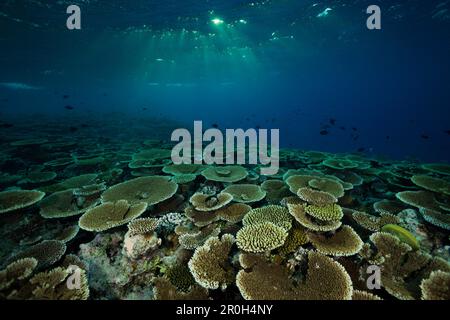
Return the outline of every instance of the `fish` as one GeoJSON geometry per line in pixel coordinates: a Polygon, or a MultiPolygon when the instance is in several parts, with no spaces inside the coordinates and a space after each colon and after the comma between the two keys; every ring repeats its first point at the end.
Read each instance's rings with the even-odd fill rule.
{"type": "Polygon", "coordinates": [[[386,140],[390,140],[390,136],[388,134],[385,138],[386,140]]]}
{"type": "Polygon", "coordinates": [[[70,98],[70,96],[66,94],[62,96],[63,100],[64,98],[65,100],[70,98]]]}
{"type": "Polygon", "coordinates": [[[70,126],[72,127],[69,127],[69,131],[71,132],[75,132],[79,130],[78,129],[77,127],[70,126]]]}
{"type": "Polygon", "coordinates": [[[357,152],[364,152],[365,150],[365,148],[363,147],[361,147],[357,149],[357,152]]]}
{"type": "Polygon", "coordinates": [[[87,128],[90,126],[86,124],[81,124],[81,127],[83,128],[87,128]]]}
{"type": "Polygon", "coordinates": [[[142,111],[144,111],[148,110],[145,106],[143,109],[142,107],[142,111]]]}
{"type": "Polygon", "coordinates": [[[68,110],[74,110],[74,107],[70,105],[66,105],[64,108],[68,110]]]}
{"type": "Polygon", "coordinates": [[[336,124],[336,120],[334,118],[330,118],[329,121],[330,124],[334,126],[336,124]]]}
{"type": "Polygon", "coordinates": [[[211,127],[215,128],[219,128],[219,125],[215,123],[211,125],[213,126],[211,127]]]}
{"type": "Polygon", "coordinates": [[[354,131],[355,131],[359,130],[355,127],[352,127],[353,132],[354,131]]]}
{"type": "Polygon", "coordinates": [[[422,134],[421,137],[422,139],[427,140],[431,137],[430,136],[426,134],[422,134]]]}
{"type": "Polygon", "coordinates": [[[444,132],[448,135],[450,135],[450,130],[445,130],[444,132]]]}
{"type": "Polygon", "coordinates": [[[320,135],[328,135],[329,133],[330,132],[326,130],[322,130],[321,132],[320,130],[320,135]]]}
{"type": "Polygon", "coordinates": [[[347,129],[343,126],[339,127],[340,130],[344,131],[347,129]]]}

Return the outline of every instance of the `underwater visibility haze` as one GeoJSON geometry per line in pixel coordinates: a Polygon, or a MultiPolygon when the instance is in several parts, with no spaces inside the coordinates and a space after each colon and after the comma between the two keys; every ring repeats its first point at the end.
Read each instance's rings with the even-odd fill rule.
{"type": "Polygon", "coordinates": [[[0,294],[0,299],[96,299],[343,300],[450,300],[450,1],[282,0],[110,0],[49,1],[39,0],[3,0],[0,4],[0,294]],[[194,121],[202,121],[204,129],[279,129],[279,171],[273,175],[261,174],[261,164],[175,164],[171,152],[177,142],[170,140],[175,128],[192,130],[194,121]],[[367,9],[375,4],[381,28],[369,29],[373,13],[367,9]],[[81,29],[67,28],[78,16],[81,29]],[[79,11],[66,11],[73,4],[79,11]]]}

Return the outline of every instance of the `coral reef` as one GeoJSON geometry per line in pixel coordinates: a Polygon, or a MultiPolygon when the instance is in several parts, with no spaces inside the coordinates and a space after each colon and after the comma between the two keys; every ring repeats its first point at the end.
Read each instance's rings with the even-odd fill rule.
{"type": "MultiPolygon", "coordinates": [[[[36,136],[17,133],[16,137],[7,140],[0,152],[0,253],[0,299],[153,299],[208,300],[276,299],[389,300],[398,299],[449,300],[450,223],[449,164],[421,164],[411,160],[400,161],[368,157],[361,154],[339,154],[291,149],[280,149],[280,171],[274,176],[259,175],[262,165],[233,165],[173,164],[170,158],[172,143],[157,137],[146,140],[123,133],[123,137],[108,140],[107,135],[83,136],[76,140],[49,134],[36,136]],[[381,269],[381,289],[373,291],[367,287],[369,265],[381,269]],[[80,282],[77,290],[68,290],[67,285],[78,273],[80,282]]],[[[154,132],[160,132],[161,121],[154,132]]],[[[233,155],[224,153],[224,160],[233,155]]]]}
{"type": "Polygon", "coordinates": [[[225,290],[227,286],[233,282],[234,278],[234,272],[232,267],[228,260],[228,257],[232,246],[235,240],[233,236],[225,233],[220,239],[217,237],[211,237],[201,246],[196,249],[188,264],[190,270],[196,282],[203,287],[207,289],[220,289],[225,290]]]}

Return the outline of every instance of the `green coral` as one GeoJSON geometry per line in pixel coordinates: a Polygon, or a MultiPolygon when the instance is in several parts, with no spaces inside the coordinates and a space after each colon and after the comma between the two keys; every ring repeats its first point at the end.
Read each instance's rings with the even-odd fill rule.
{"type": "Polygon", "coordinates": [[[248,212],[244,217],[242,221],[244,226],[266,222],[270,222],[278,226],[284,228],[287,232],[292,226],[292,218],[289,213],[288,209],[282,206],[274,205],[269,205],[263,207],[254,209],[248,212]]]}
{"type": "Polygon", "coordinates": [[[339,205],[335,204],[330,204],[323,206],[309,205],[305,207],[305,211],[311,216],[322,221],[334,221],[339,220],[343,217],[343,213],[342,209],[339,205]]]}
{"type": "Polygon", "coordinates": [[[282,246],[285,242],[288,235],[287,231],[283,228],[271,222],[266,221],[261,223],[247,225],[238,231],[236,237],[237,247],[247,252],[260,253],[270,251],[282,246]]]}

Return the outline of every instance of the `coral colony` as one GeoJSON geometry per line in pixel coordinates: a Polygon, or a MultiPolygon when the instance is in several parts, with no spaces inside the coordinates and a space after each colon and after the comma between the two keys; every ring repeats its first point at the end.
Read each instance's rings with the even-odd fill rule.
{"type": "Polygon", "coordinates": [[[194,121],[194,148],[193,155],[191,151],[192,145],[192,138],[190,132],[186,129],[176,129],[172,134],[171,141],[181,141],[172,149],[172,160],[174,164],[220,164],[245,164],[248,157],[248,164],[261,164],[270,166],[261,168],[261,174],[266,175],[272,175],[277,174],[279,167],[279,129],[271,129],[271,147],[269,151],[267,146],[268,136],[268,129],[259,129],[258,132],[254,129],[249,129],[245,131],[242,129],[225,129],[225,141],[221,130],[213,128],[207,130],[203,133],[202,121],[194,121]],[[203,142],[209,142],[213,141],[206,146],[203,151],[203,142]],[[249,142],[247,147],[246,141],[249,142]]]}

